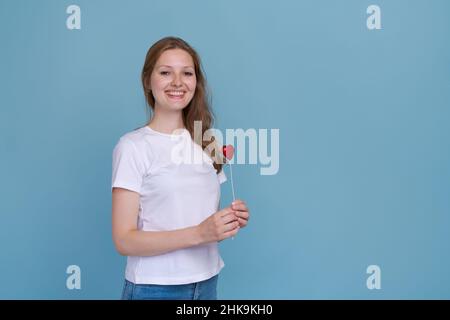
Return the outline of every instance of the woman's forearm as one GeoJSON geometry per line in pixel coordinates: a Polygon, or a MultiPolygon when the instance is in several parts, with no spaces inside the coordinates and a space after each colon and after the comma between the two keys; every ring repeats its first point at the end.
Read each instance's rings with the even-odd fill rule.
{"type": "Polygon", "coordinates": [[[172,251],[186,248],[202,244],[202,241],[197,226],[181,229],[166,231],[150,231],[132,230],[128,232],[120,239],[116,240],[116,249],[121,255],[128,256],[151,256],[163,254],[172,251]]]}

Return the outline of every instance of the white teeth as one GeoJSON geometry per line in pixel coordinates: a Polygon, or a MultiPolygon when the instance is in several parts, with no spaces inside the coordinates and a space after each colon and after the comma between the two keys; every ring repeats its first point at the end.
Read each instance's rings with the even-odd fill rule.
{"type": "Polygon", "coordinates": [[[168,91],[167,93],[171,95],[178,96],[180,96],[184,94],[184,92],[180,91],[168,91]]]}

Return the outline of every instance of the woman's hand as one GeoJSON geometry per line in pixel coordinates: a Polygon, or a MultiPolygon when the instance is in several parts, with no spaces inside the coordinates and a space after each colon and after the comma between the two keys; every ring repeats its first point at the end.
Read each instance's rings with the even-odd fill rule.
{"type": "Polygon", "coordinates": [[[219,242],[227,238],[235,236],[239,230],[239,223],[237,219],[236,213],[231,207],[227,207],[215,213],[206,219],[196,227],[201,240],[200,239],[200,243],[219,242]]]}
{"type": "Polygon", "coordinates": [[[235,212],[237,219],[238,217],[239,227],[241,228],[245,227],[248,223],[250,216],[249,210],[244,201],[237,199],[232,203],[231,207],[235,212]]]}

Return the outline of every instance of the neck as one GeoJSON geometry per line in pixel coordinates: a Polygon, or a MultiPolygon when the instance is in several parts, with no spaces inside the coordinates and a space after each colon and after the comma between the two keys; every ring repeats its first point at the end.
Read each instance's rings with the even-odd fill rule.
{"type": "Polygon", "coordinates": [[[185,128],[182,118],[182,110],[172,111],[164,111],[159,108],[155,107],[154,115],[148,124],[151,128],[157,131],[164,133],[172,134],[175,129],[185,128]]]}

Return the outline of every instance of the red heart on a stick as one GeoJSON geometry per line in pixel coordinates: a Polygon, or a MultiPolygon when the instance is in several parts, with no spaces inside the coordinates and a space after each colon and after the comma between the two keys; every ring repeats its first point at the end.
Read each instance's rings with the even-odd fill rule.
{"type": "Polygon", "coordinates": [[[234,147],[231,145],[224,145],[223,148],[223,153],[225,157],[229,160],[231,160],[233,158],[234,154],[234,147]]]}

